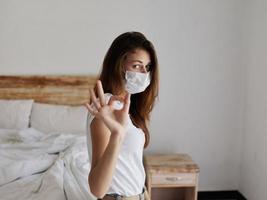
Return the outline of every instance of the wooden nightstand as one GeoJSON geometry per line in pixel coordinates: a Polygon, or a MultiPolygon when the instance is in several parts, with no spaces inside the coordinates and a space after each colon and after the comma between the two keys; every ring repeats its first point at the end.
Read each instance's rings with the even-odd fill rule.
{"type": "Polygon", "coordinates": [[[185,154],[149,154],[144,156],[144,164],[146,172],[146,184],[151,200],[197,200],[199,168],[197,164],[193,162],[189,155],[185,154]]]}

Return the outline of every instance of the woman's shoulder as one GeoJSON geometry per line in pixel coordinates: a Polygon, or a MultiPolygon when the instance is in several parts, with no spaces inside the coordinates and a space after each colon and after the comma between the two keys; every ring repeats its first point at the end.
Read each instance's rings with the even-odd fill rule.
{"type": "MultiPolygon", "coordinates": [[[[112,96],[114,96],[110,93],[104,93],[104,98],[106,103],[108,103],[108,102],[111,97],[112,96]]],[[[98,97],[96,99],[99,103],[99,97],[98,97]]],[[[91,102],[91,105],[93,105],[93,102],[91,102]]]]}
{"type": "Polygon", "coordinates": [[[106,105],[111,97],[112,96],[114,96],[110,93],[104,93],[104,97],[106,102],[106,105]]]}

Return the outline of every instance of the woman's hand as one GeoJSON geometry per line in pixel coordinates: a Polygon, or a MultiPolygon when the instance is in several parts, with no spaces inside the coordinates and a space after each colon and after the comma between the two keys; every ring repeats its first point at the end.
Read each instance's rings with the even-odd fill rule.
{"type": "Polygon", "coordinates": [[[93,104],[95,108],[94,110],[93,106],[88,103],[85,104],[88,110],[91,114],[95,115],[96,118],[101,119],[111,132],[112,133],[124,133],[125,128],[127,121],[129,111],[130,103],[130,95],[131,94],[127,93],[124,99],[120,97],[114,95],[110,98],[108,103],[106,105],[102,84],[100,80],[98,80],[97,83],[97,91],[99,99],[99,102],[96,98],[96,97],[95,93],[93,89],[90,89],[90,99],[93,103],[93,104]],[[116,101],[114,100],[118,100],[123,102],[123,108],[120,110],[115,110],[113,107],[113,103],[116,101]]]}

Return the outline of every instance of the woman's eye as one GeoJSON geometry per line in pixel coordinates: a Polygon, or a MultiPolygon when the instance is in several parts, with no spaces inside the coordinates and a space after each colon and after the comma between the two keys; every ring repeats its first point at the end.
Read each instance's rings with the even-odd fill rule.
{"type": "Polygon", "coordinates": [[[140,68],[140,65],[133,65],[133,67],[137,69],[140,68]]]}
{"type": "Polygon", "coordinates": [[[151,65],[147,65],[146,68],[147,71],[150,71],[151,67],[151,65]]]}
{"type": "MultiPolygon", "coordinates": [[[[140,69],[144,66],[143,65],[135,64],[131,66],[133,67],[131,68],[139,70],[140,69]]],[[[146,70],[146,71],[150,71],[151,69],[151,65],[147,65],[145,66],[146,70]]]]}

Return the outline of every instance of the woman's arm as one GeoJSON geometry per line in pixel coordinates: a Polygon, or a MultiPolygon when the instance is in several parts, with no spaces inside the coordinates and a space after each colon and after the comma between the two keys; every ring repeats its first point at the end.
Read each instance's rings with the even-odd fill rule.
{"type": "Polygon", "coordinates": [[[88,179],[89,184],[91,192],[97,197],[102,198],[106,193],[110,185],[117,160],[121,144],[124,138],[125,134],[125,129],[127,121],[130,104],[130,94],[126,92],[126,96],[122,99],[119,97],[114,95],[106,102],[103,89],[101,81],[97,80],[97,89],[99,101],[97,99],[94,90],[90,88],[90,99],[92,100],[94,107],[87,103],[85,105],[90,113],[95,116],[90,126],[91,133],[92,149],[92,162],[91,168],[88,179]],[[116,99],[121,99],[123,102],[123,109],[119,110],[114,109],[113,105],[116,99]]]}
{"type": "Polygon", "coordinates": [[[91,129],[92,151],[92,159],[91,168],[88,179],[89,184],[92,194],[98,198],[103,198],[107,191],[110,186],[112,178],[115,168],[120,148],[124,135],[123,130],[111,133],[110,131],[101,120],[95,118],[92,122],[90,127],[91,129]]]}

